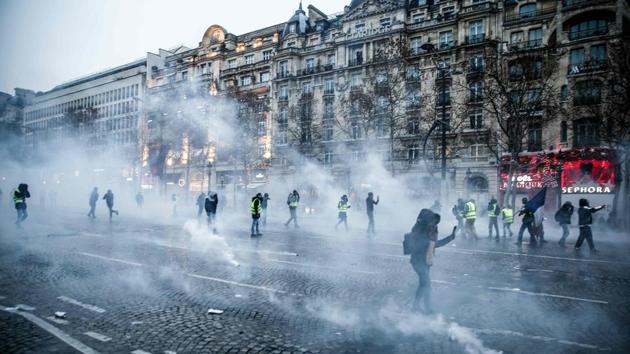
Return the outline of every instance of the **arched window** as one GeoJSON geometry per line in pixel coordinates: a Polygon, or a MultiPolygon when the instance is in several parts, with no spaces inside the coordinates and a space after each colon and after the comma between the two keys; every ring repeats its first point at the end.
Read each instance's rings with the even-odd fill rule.
{"type": "Polygon", "coordinates": [[[519,14],[521,18],[523,18],[532,17],[536,15],[537,8],[535,3],[528,3],[530,4],[525,4],[519,7],[519,14]]]}
{"type": "Polygon", "coordinates": [[[488,192],[488,182],[486,178],[482,176],[478,175],[477,176],[473,176],[467,179],[467,188],[469,193],[483,193],[488,192]]]}
{"type": "Polygon", "coordinates": [[[583,21],[570,26],[569,31],[569,40],[575,40],[588,37],[606,34],[608,31],[608,22],[603,19],[588,19],[590,20],[583,21]]]}

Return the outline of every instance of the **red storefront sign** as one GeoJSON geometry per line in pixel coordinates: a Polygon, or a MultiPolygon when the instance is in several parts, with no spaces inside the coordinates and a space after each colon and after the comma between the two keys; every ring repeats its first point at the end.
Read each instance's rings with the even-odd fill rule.
{"type": "Polygon", "coordinates": [[[615,169],[614,162],[607,160],[578,160],[564,162],[561,180],[562,194],[597,194],[614,193],[615,169]]]}

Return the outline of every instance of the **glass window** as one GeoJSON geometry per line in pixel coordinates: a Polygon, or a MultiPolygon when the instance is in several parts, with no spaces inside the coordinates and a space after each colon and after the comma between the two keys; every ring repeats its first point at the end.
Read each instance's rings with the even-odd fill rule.
{"type": "Polygon", "coordinates": [[[268,82],[270,79],[270,73],[268,72],[263,72],[261,73],[260,74],[260,82],[268,82]]]}
{"type": "Polygon", "coordinates": [[[483,116],[482,109],[480,108],[474,108],[469,111],[468,118],[469,116],[470,129],[482,129],[483,127],[483,116]]]}
{"type": "Polygon", "coordinates": [[[253,54],[251,55],[246,55],[244,58],[245,65],[246,64],[253,64],[254,60],[254,56],[253,54]]]}
{"type": "Polygon", "coordinates": [[[543,32],[542,28],[533,28],[535,29],[530,29],[528,32],[528,37],[529,45],[532,46],[538,46],[542,45],[543,32]]]}
{"type": "Polygon", "coordinates": [[[570,65],[575,66],[579,66],[583,65],[585,53],[584,48],[575,48],[570,51],[570,65]]]}
{"type": "Polygon", "coordinates": [[[594,19],[590,20],[584,21],[571,26],[569,29],[569,38],[572,40],[598,35],[606,34],[608,31],[608,24],[606,20],[600,19],[594,19]]]}
{"type": "Polygon", "coordinates": [[[324,93],[328,93],[329,94],[334,92],[334,82],[333,78],[326,78],[324,81],[324,93]]]}
{"type": "Polygon", "coordinates": [[[302,93],[305,94],[311,94],[312,92],[312,86],[310,81],[308,82],[304,82],[302,85],[302,93]]]}
{"type": "Polygon", "coordinates": [[[281,87],[280,85],[279,93],[280,99],[287,99],[288,97],[288,86],[286,85],[282,85],[281,87]]]}
{"type": "Polygon", "coordinates": [[[263,60],[265,61],[270,60],[272,55],[272,51],[270,50],[265,50],[265,52],[264,50],[262,54],[263,56],[263,60]]]}
{"type": "Polygon", "coordinates": [[[252,80],[251,76],[245,76],[241,78],[241,86],[247,86],[252,84],[252,80]]]}
{"type": "Polygon", "coordinates": [[[560,141],[564,143],[566,143],[568,139],[568,126],[566,121],[562,121],[561,124],[561,128],[560,141]]]}
{"type": "Polygon", "coordinates": [[[415,37],[410,39],[409,50],[410,50],[410,54],[417,54],[421,53],[422,40],[421,37],[415,37]]]}
{"type": "Polygon", "coordinates": [[[535,16],[537,12],[537,8],[535,3],[527,3],[529,4],[524,4],[520,6],[519,10],[519,14],[521,18],[531,17],[535,16]]]}
{"type": "Polygon", "coordinates": [[[601,63],[606,62],[607,58],[606,49],[606,45],[602,44],[603,45],[595,45],[591,46],[590,51],[590,61],[596,63],[601,63]]]}
{"type": "Polygon", "coordinates": [[[542,124],[531,124],[528,129],[528,151],[538,151],[542,150],[542,124]]]}
{"type": "Polygon", "coordinates": [[[599,145],[599,127],[598,122],[594,119],[584,118],[573,121],[573,134],[574,146],[577,147],[595,146],[599,145]]]}
{"type": "Polygon", "coordinates": [[[327,57],[327,62],[328,64],[333,66],[333,68],[336,62],[335,55],[333,54],[329,54],[327,57]]]}
{"type": "Polygon", "coordinates": [[[446,31],[444,32],[440,32],[439,37],[439,45],[441,49],[449,48],[453,46],[453,36],[452,31],[446,31]]]}
{"type": "Polygon", "coordinates": [[[237,63],[236,59],[231,59],[229,60],[228,61],[228,68],[236,68],[237,64],[237,63]]]}
{"type": "Polygon", "coordinates": [[[471,21],[469,24],[469,35],[472,37],[476,37],[484,34],[483,21],[481,20],[477,20],[475,21],[471,21]]]}
{"type": "Polygon", "coordinates": [[[482,88],[483,87],[481,82],[479,81],[475,81],[477,82],[473,82],[469,85],[470,93],[470,101],[473,102],[478,102],[482,101],[483,97],[482,88]]]}

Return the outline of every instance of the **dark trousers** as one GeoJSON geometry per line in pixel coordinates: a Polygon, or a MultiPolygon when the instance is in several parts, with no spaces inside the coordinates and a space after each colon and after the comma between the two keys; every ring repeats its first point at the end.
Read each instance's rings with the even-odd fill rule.
{"type": "Polygon", "coordinates": [[[368,228],[367,230],[368,234],[374,234],[375,232],[374,216],[373,211],[369,211],[367,212],[368,220],[368,228]]]}
{"type": "Polygon", "coordinates": [[[17,215],[16,224],[19,225],[25,220],[28,216],[26,205],[26,204],[21,203],[21,204],[16,205],[16,209],[17,215]]]}
{"type": "Polygon", "coordinates": [[[217,234],[216,221],[216,213],[214,212],[207,212],[207,221],[208,229],[212,228],[213,233],[217,234]]]}
{"type": "Polygon", "coordinates": [[[561,238],[559,242],[562,245],[564,245],[566,240],[570,234],[569,225],[565,223],[561,223],[560,226],[562,227],[563,233],[561,238]]]}
{"type": "Polygon", "coordinates": [[[260,215],[257,216],[252,216],[251,234],[252,236],[256,235],[260,235],[259,226],[260,215]]]}
{"type": "Polygon", "coordinates": [[[500,235],[499,230],[497,217],[489,217],[489,237],[492,237],[493,231],[493,226],[496,231],[496,238],[499,238],[500,235]]]}
{"type": "Polygon", "coordinates": [[[291,221],[293,221],[295,227],[298,227],[297,220],[297,208],[289,208],[290,214],[290,216],[289,220],[285,223],[285,226],[288,226],[291,221]]]}
{"type": "Polygon", "coordinates": [[[113,209],[113,205],[107,205],[107,206],[109,210],[109,217],[110,221],[112,218],[112,214],[114,214],[114,212],[117,216],[119,214],[118,211],[113,209]]]}
{"type": "Polygon", "coordinates": [[[412,264],[414,270],[418,276],[418,286],[416,290],[412,309],[415,311],[421,310],[421,302],[424,306],[424,310],[426,313],[430,313],[433,311],[431,301],[431,288],[430,267],[420,262],[412,264]]]}
{"type": "Polygon", "coordinates": [[[95,218],[95,210],[96,204],[90,204],[90,210],[88,214],[88,218],[89,217],[95,218]]]}
{"type": "Polygon", "coordinates": [[[592,231],[590,226],[580,226],[579,231],[579,236],[577,241],[575,245],[575,249],[576,248],[582,247],[581,246],[584,241],[585,238],[591,250],[595,249],[592,235],[592,231]]]}
{"type": "Polygon", "coordinates": [[[534,236],[535,234],[533,228],[533,220],[523,220],[523,221],[519,230],[517,242],[521,244],[523,236],[525,229],[526,231],[526,228],[530,235],[530,243],[535,243],[535,239],[534,236]]]}
{"type": "Polygon", "coordinates": [[[458,224],[457,227],[459,231],[460,235],[462,235],[463,234],[465,230],[464,229],[464,219],[462,217],[458,217],[457,220],[458,224]]]}
{"type": "Polygon", "coordinates": [[[267,221],[267,208],[262,208],[262,222],[263,226],[265,226],[267,221]]]}
{"type": "Polygon", "coordinates": [[[335,229],[340,225],[338,224],[344,223],[346,230],[348,229],[347,218],[347,213],[345,212],[339,212],[338,214],[338,218],[339,220],[335,227],[335,229]]]}

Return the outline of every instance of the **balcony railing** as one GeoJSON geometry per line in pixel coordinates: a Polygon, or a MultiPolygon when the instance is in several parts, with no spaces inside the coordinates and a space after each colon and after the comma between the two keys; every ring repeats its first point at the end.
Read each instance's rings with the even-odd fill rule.
{"type": "Polygon", "coordinates": [[[291,76],[291,75],[290,71],[280,71],[279,73],[278,71],[276,78],[279,79],[287,78],[291,76]]]}
{"type": "Polygon", "coordinates": [[[537,20],[543,17],[554,14],[556,12],[555,8],[550,8],[548,9],[540,9],[533,11],[515,14],[510,14],[505,16],[504,21],[505,24],[523,21],[530,21],[537,20]]]}
{"type": "Polygon", "coordinates": [[[439,44],[439,49],[442,50],[447,50],[453,48],[455,45],[455,41],[451,40],[449,41],[440,41],[439,44]]]}
{"type": "Polygon", "coordinates": [[[576,75],[606,70],[607,64],[605,60],[594,60],[586,62],[579,64],[570,64],[567,69],[567,75],[576,75]]]}
{"type": "Polygon", "coordinates": [[[308,75],[327,71],[331,70],[334,68],[334,64],[327,64],[325,65],[318,65],[310,66],[305,68],[301,70],[302,75],[308,75]]]}
{"type": "Polygon", "coordinates": [[[349,66],[353,66],[362,65],[363,63],[363,59],[361,58],[357,58],[349,60],[348,65],[349,66]]]}
{"type": "Polygon", "coordinates": [[[477,34],[466,36],[465,39],[465,44],[477,44],[482,42],[485,41],[486,37],[485,38],[485,33],[479,33],[481,34],[477,34]]]}
{"type": "Polygon", "coordinates": [[[562,3],[562,10],[569,10],[579,8],[585,6],[590,6],[602,3],[609,3],[613,4],[616,2],[613,0],[563,0],[562,3]]]}
{"type": "Polygon", "coordinates": [[[597,27],[589,29],[578,31],[570,31],[569,34],[569,39],[572,40],[578,40],[583,38],[594,37],[592,36],[606,35],[608,32],[608,27],[606,26],[600,26],[602,27],[597,27]]]}
{"type": "Polygon", "coordinates": [[[326,88],[323,90],[323,94],[326,95],[334,95],[334,89],[332,88],[326,88]]]}
{"type": "Polygon", "coordinates": [[[599,96],[576,96],[573,101],[573,105],[576,106],[595,105],[601,103],[601,97],[599,96]]]}
{"type": "Polygon", "coordinates": [[[514,51],[530,50],[532,49],[541,48],[543,45],[542,39],[536,39],[534,40],[522,41],[511,43],[508,46],[509,50],[514,51]]]}
{"type": "Polygon", "coordinates": [[[485,2],[484,2],[473,4],[469,6],[462,7],[462,8],[459,13],[461,15],[467,14],[479,11],[492,10],[496,9],[498,5],[494,2],[487,1],[485,2]]]}
{"type": "Polygon", "coordinates": [[[467,73],[470,74],[474,74],[483,73],[485,70],[485,66],[481,64],[469,64],[467,68],[467,73]]]}
{"type": "Polygon", "coordinates": [[[288,95],[281,95],[277,98],[281,101],[287,101],[288,99],[288,95]]]}

